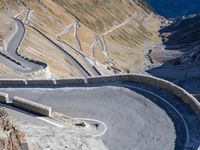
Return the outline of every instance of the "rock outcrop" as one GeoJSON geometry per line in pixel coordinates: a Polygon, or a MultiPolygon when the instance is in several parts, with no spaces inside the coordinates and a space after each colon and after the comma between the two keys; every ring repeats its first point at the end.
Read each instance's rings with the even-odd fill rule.
{"type": "Polygon", "coordinates": [[[9,115],[4,109],[0,109],[0,149],[5,150],[34,150],[34,148],[30,146],[31,145],[27,142],[27,138],[25,134],[14,127],[12,123],[11,119],[9,115]]]}

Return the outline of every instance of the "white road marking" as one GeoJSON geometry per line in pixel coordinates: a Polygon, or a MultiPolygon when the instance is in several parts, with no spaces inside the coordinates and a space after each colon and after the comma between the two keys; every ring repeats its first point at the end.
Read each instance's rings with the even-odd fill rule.
{"type": "Polygon", "coordinates": [[[3,105],[5,104],[0,103],[0,106],[11,109],[12,110],[16,110],[14,111],[20,112],[27,115],[31,116],[38,119],[48,123],[57,127],[63,128],[64,126],[54,122],[42,117],[39,117],[35,115],[28,112],[22,110],[8,105],[3,105]]]}
{"type": "Polygon", "coordinates": [[[158,95],[152,92],[145,89],[133,86],[131,85],[121,84],[119,85],[123,85],[125,87],[133,88],[146,92],[151,94],[157,97],[166,103],[180,116],[183,121],[185,127],[186,133],[186,144],[184,145],[187,145],[189,141],[189,130],[186,122],[184,118],[180,112],[171,104],[166,100],[158,95]]]}
{"type": "Polygon", "coordinates": [[[86,118],[73,118],[73,119],[87,121],[91,121],[96,122],[100,124],[104,127],[104,130],[99,134],[93,135],[93,137],[98,137],[102,136],[106,133],[108,129],[107,125],[103,122],[99,120],[86,118]]]}
{"type": "MultiPolygon", "coordinates": [[[[158,95],[148,90],[141,88],[130,85],[124,84],[119,84],[121,85],[128,88],[128,87],[131,88],[137,89],[151,94],[155,96],[166,103],[167,104],[180,116],[183,121],[185,127],[186,133],[186,146],[189,141],[189,130],[186,122],[184,118],[180,112],[171,104],[166,100],[158,95]]],[[[86,121],[92,121],[97,122],[103,125],[104,129],[100,134],[94,135],[92,136],[95,137],[99,137],[105,134],[108,129],[107,125],[103,122],[95,119],[85,118],[74,118],[74,119],[86,121]]],[[[65,126],[59,125],[61,124],[56,123],[44,118],[40,117],[36,117],[38,116],[35,117],[46,122],[53,125],[61,128],[65,126]]],[[[13,109],[17,111],[19,111],[32,116],[36,116],[27,112],[25,112],[21,110],[11,107],[11,109],[13,109]]],[[[11,106],[7,106],[7,105],[5,106],[9,108],[11,106]]],[[[2,104],[0,104],[0,105],[4,105],[2,104]]]]}
{"type": "Polygon", "coordinates": [[[48,119],[41,117],[36,117],[36,118],[46,122],[55,126],[59,127],[60,128],[64,128],[64,126],[55,122],[51,121],[48,119]]]}

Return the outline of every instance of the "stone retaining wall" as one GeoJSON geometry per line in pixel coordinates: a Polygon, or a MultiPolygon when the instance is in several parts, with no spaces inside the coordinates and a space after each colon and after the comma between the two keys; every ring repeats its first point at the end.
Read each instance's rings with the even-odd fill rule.
{"type": "Polygon", "coordinates": [[[97,84],[101,84],[115,82],[135,82],[147,84],[163,89],[172,93],[180,98],[194,110],[199,117],[200,117],[200,104],[197,100],[196,98],[195,98],[185,90],[182,88],[168,81],[156,77],[145,75],[133,74],[129,74],[127,75],[123,75],[105,76],[99,77],[79,78],[69,79],[49,80],[0,80],[0,85],[9,87],[10,85],[15,87],[20,86],[30,86],[28,87],[35,86],[39,86],[37,87],[44,86],[46,87],[51,86],[65,86],[70,85],[68,86],[74,85],[74,86],[78,85],[97,84]]]}
{"type": "Polygon", "coordinates": [[[0,92],[0,102],[3,103],[8,103],[8,94],[0,92]]]}
{"type": "Polygon", "coordinates": [[[0,80],[0,88],[1,86],[4,87],[28,87],[26,86],[30,87],[33,86],[33,87],[37,86],[38,87],[43,86],[47,87],[48,86],[65,86],[70,85],[68,86],[75,85],[83,85],[85,82],[85,78],[73,78],[71,79],[60,79],[56,80],[52,79],[38,80],[33,80],[15,79],[10,80],[4,79],[6,80],[0,80]]]}
{"type": "Polygon", "coordinates": [[[127,74],[129,75],[119,75],[113,76],[95,77],[91,77],[87,78],[87,83],[90,84],[99,84],[111,82],[124,82],[122,81],[130,82],[134,82],[147,84],[163,89],[172,93],[178,97],[180,98],[194,110],[199,117],[200,119],[200,104],[196,98],[192,96],[192,95],[182,88],[170,82],[163,79],[147,75],[131,74],[127,74]]]}
{"type": "Polygon", "coordinates": [[[65,85],[79,85],[84,84],[84,78],[76,78],[72,79],[60,79],[56,80],[56,85],[62,85],[60,86],[65,85]]]}
{"type": "Polygon", "coordinates": [[[27,85],[30,86],[43,86],[44,85],[51,86],[55,84],[54,81],[55,80],[26,80],[27,85]]]}
{"type": "Polygon", "coordinates": [[[51,115],[52,108],[48,106],[37,103],[23,98],[15,96],[13,99],[13,105],[17,107],[19,107],[26,110],[39,114],[50,117],[51,115]]]}
{"type": "Polygon", "coordinates": [[[15,79],[11,80],[0,80],[0,86],[7,86],[5,87],[10,86],[25,86],[26,84],[26,80],[22,80],[15,79]]]}

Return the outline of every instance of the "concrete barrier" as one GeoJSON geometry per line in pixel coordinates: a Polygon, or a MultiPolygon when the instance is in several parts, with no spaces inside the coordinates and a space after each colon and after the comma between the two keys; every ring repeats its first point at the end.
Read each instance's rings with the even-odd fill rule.
{"type": "Polygon", "coordinates": [[[56,80],[56,85],[59,85],[57,86],[62,85],[60,86],[64,85],[62,86],[67,85],[79,85],[84,84],[84,80],[85,82],[84,78],[75,78],[71,79],[60,79],[56,80]]]}
{"type": "Polygon", "coordinates": [[[54,81],[52,80],[26,80],[28,86],[50,86],[54,85],[54,81]]]}
{"type": "Polygon", "coordinates": [[[29,111],[39,114],[50,117],[51,115],[52,108],[48,106],[44,105],[34,102],[31,101],[20,97],[15,96],[13,99],[13,105],[15,106],[23,109],[29,111]]]}
{"type": "Polygon", "coordinates": [[[8,103],[8,94],[0,92],[0,102],[3,103],[8,103]]]}
{"type": "Polygon", "coordinates": [[[25,86],[26,83],[25,80],[20,80],[14,79],[12,80],[0,80],[0,85],[3,86],[7,86],[5,87],[10,86],[25,86]]]}
{"type": "Polygon", "coordinates": [[[99,84],[113,82],[134,82],[146,84],[151,85],[155,87],[163,89],[170,92],[178,97],[184,102],[190,106],[193,110],[199,117],[200,119],[200,104],[196,98],[192,96],[192,95],[182,88],[166,80],[151,76],[147,75],[133,74],[129,74],[127,75],[117,75],[113,76],[95,77],[91,77],[87,78],[87,83],[90,84],[99,84]]]}

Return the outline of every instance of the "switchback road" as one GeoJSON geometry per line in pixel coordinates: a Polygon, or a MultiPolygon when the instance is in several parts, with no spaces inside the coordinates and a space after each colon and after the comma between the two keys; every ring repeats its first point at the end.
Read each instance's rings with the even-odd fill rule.
{"type": "MultiPolygon", "coordinates": [[[[175,148],[175,150],[190,149],[194,149],[199,146],[200,136],[200,121],[196,114],[192,111],[190,107],[177,97],[167,92],[148,85],[135,83],[111,83],[107,85],[91,85],[76,87],[45,88],[2,88],[1,91],[9,94],[10,98],[15,95],[32,100],[33,101],[52,106],[55,111],[77,118],[90,118],[99,120],[105,124],[107,128],[105,133],[103,133],[100,137],[108,148],[111,150],[131,150],[135,149],[142,150],[170,150],[175,148]]],[[[15,117],[15,113],[11,114],[15,117]]],[[[23,120],[23,117],[19,118],[23,120]]]]}
{"type": "Polygon", "coordinates": [[[11,67],[17,71],[19,71],[23,73],[29,73],[37,71],[44,68],[43,67],[43,66],[36,63],[34,63],[26,59],[19,55],[19,51],[21,43],[23,40],[25,33],[25,27],[22,21],[18,19],[14,19],[17,27],[17,31],[16,32],[9,42],[8,42],[6,50],[6,53],[11,59],[16,60],[14,61],[18,63],[18,68],[15,67],[13,60],[10,64],[7,64],[9,62],[5,61],[3,62],[10,67],[11,67]],[[19,69],[19,67],[20,67],[22,68],[19,69]],[[13,65],[11,65],[12,62],[13,65]]]}

